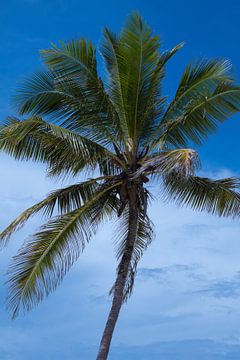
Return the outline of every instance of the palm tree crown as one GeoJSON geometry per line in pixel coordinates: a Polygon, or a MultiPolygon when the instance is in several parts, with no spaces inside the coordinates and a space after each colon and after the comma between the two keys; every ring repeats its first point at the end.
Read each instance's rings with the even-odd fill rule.
{"type": "MultiPolygon", "coordinates": [[[[100,51],[105,67],[104,79],[98,76],[96,50],[92,43],[83,39],[59,44],[41,52],[46,68],[26,80],[15,96],[15,103],[19,116],[28,115],[27,119],[8,118],[0,130],[0,148],[17,159],[39,161],[47,164],[47,173],[52,176],[63,176],[70,175],[77,178],[83,170],[92,176],[86,180],[53,192],[44,199],[26,210],[1,233],[1,241],[4,246],[11,234],[25,223],[29,217],[39,212],[49,217],[49,221],[25,243],[13,259],[10,270],[8,306],[14,317],[18,314],[20,307],[28,311],[58,286],[64,275],[83,250],[100,223],[106,219],[119,218],[120,228],[117,255],[119,262],[116,281],[111,291],[113,298],[113,312],[119,312],[122,303],[132,292],[137,265],[144,251],[151,242],[153,234],[152,225],[147,213],[147,207],[151,194],[148,188],[149,180],[157,179],[164,198],[221,216],[240,216],[239,180],[232,178],[213,180],[197,176],[196,171],[200,165],[198,154],[189,147],[202,144],[218,125],[240,110],[240,87],[235,85],[230,69],[230,61],[217,59],[203,60],[189,64],[184,71],[174,97],[170,102],[162,93],[162,84],[165,74],[165,67],[170,58],[183,47],[181,43],[169,51],[161,52],[159,37],[155,36],[137,12],[133,13],[126,22],[119,36],[104,28],[100,51]],[[55,209],[59,214],[53,216],[55,209]]],[[[109,348],[103,340],[101,347],[99,359],[105,359],[109,348]]]]}

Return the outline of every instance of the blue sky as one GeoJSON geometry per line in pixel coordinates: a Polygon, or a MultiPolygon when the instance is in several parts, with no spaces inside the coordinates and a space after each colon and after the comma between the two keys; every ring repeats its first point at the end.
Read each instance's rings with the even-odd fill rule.
{"type": "MultiPolygon", "coordinates": [[[[178,208],[170,204],[164,206],[158,200],[149,210],[155,225],[156,238],[140,264],[134,293],[128,305],[124,307],[114,337],[110,360],[130,359],[147,360],[191,360],[240,359],[240,227],[238,221],[224,220],[178,208]]],[[[104,24],[117,32],[126,16],[133,10],[139,10],[155,31],[161,35],[164,49],[170,48],[183,40],[187,44],[168,67],[168,75],[164,87],[167,94],[172,95],[183,70],[189,60],[201,57],[223,57],[232,59],[234,73],[240,83],[240,59],[238,22],[240,7],[239,0],[220,1],[154,0],[143,1],[129,0],[102,1],[50,0],[10,0],[1,4],[0,17],[1,43],[0,54],[0,112],[1,118],[14,113],[10,103],[11,96],[22,78],[41,66],[37,51],[48,47],[50,43],[85,36],[98,44],[104,24]]],[[[39,218],[35,218],[23,229],[15,235],[8,249],[0,254],[0,358],[4,360],[57,359],[93,359],[101,334],[110,304],[108,291],[113,282],[116,266],[112,236],[114,226],[104,225],[55,293],[31,313],[12,322],[4,307],[6,272],[10,259],[26,236],[42,223],[39,218]]],[[[0,223],[2,228],[23,210],[40,199],[52,189],[61,184],[45,178],[45,166],[31,163],[18,163],[1,153],[0,158],[0,223]]],[[[239,149],[240,115],[230,120],[200,149],[205,175],[215,177],[239,175],[239,149]]]]}

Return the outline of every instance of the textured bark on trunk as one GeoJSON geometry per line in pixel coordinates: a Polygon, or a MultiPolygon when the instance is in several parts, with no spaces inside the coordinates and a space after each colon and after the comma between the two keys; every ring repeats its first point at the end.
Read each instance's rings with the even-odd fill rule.
{"type": "Polygon", "coordinates": [[[126,245],[126,249],[119,264],[117,276],[114,289],[112,305],[109,314],[101,341],[98,355],[96,360],[106,360],[108,356],[110,346],[113,333],[120,311],[123,302],[124,290],[125,285],[130,264],[135,241],[136,237],[137,230],[137,226],[138,212],[136,204],[136,190],[137,189],[133,188],[130,193],[129,208],[129,219],[127,239],[126,245]]]}

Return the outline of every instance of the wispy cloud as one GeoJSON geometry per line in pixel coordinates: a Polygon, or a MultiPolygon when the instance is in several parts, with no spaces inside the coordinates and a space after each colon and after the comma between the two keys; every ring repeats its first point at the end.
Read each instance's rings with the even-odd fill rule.
{"type": "Polygon", "coordinates": [[[164,268],[140,268],[138,272],[139,277],[143,279],[149,279],[149,278],[160,281],[165,278],[165,279],[168,278],[174,274],[179,273],[177,274],[182,273],[186,276],[191,277],[197,277],[197,271],[199,267],[199,265],[193,265],[195,264],[190,265],[178,264],[173,264],[173,265],[162,267],[164,268]]]}
{"type": "Polygon", "coordinates": [[[218,281],[208,283],[207,278],[206,280],[206,284],[205,288],[200,289],[196,291],[196,293],[208,295],[206,296],[212,296],[218,298],[236,298],[240,297],[240,275],[239,271],[236,275],[231,278],[227,279],[223,279],[218,281]]]}

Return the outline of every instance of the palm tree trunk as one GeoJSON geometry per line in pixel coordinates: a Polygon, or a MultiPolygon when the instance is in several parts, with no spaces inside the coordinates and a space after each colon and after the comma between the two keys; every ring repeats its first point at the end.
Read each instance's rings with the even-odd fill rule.
{"type": "Polygon", "coordinates": [[[103,335],[101,341],[98,355],[96,360],[105,360],[107,359],[112,337],[113,333],[120,311],[123,302],[124,294],[124,289],[132,256],[135,241],[137,232],[138,214],[136,199],[137,194],[136,189],[132,188],[131,191],[131,195],[129,203],[129,221],[126,248],[119,265],[118,270],[116,281],[114,287],[113,299],[111,308],[106,324],[103,335]]]}

